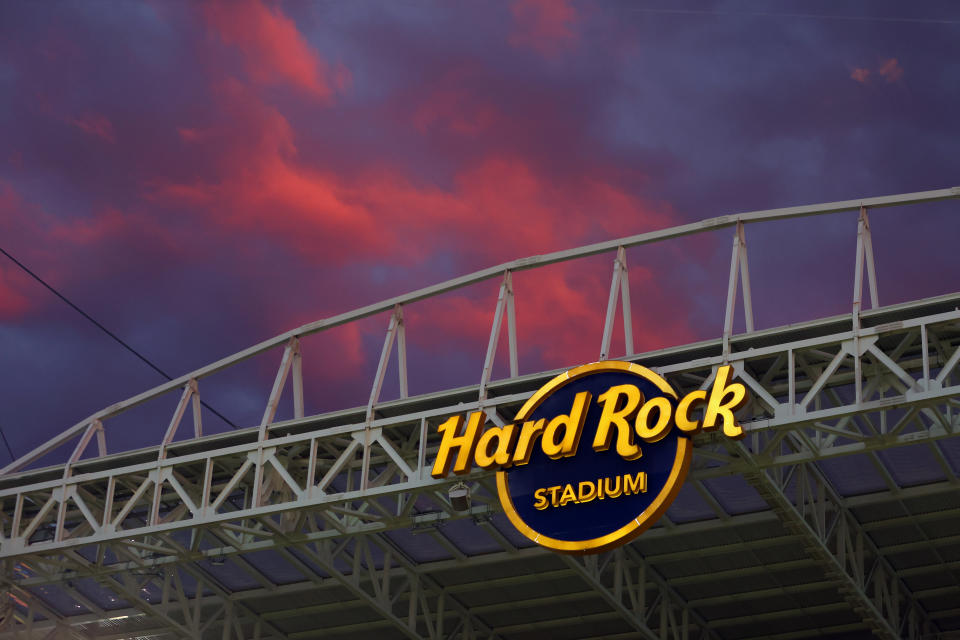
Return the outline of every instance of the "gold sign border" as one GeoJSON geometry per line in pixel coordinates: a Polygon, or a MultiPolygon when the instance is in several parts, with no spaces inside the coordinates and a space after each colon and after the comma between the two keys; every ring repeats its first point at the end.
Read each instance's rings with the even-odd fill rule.
{"type": "MultiPolygon", "coordinates": [[[[556,539],[538,533],[525,523],[519,515],[509,493],[506,471],[497,471],[497,489],[503,509],[514,526],[524,535],[535,543],[562,553],[580,555],[608,550],[629,542],[653,525],[658,518],[664,513],[679,491],[688,473],[692,458],[692,443],[689,437],[679,437],[675,459],[664,487],[649,506],[633,520],[616,531],[590,540],[574,541],[556,539]]],[[[619,361],[605,361],[583,365],[569,370],[555,377],[539,389],[523,406],[514,419],[519,423],[526,419],[550,394],[576,379],[597,373],[610,372],[630,372],[649,381],[675,400],[679,397],[666,380],[649,369],[640,365],[619,361]]]]}

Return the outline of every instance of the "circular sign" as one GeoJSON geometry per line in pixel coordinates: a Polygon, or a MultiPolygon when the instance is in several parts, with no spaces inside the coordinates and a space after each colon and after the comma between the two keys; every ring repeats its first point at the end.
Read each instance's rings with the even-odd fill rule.
{"type": "Polygon", "coordinates": [[[528,461],[519,461],[497,473],[498,493],[506,514],[519,531],[538,544],[560,552],[578,554],[599,552],[630,541],[652,525],[674,500],[689,470],[692,454],[691,433],[673,427],[678,395],[662,377],[642,366],[617,360],[580,366],[555,377],[534,394],[516,415],[517,426],[530,423],[542,433],[547,422],[546,434],[576,431],[567,440],[578,443],[565,449],[543,435],[543,446],[531,447],[528,461]]]}

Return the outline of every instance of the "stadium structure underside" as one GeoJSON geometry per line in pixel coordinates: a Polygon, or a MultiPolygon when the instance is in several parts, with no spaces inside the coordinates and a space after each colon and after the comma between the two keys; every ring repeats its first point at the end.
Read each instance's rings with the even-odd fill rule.
{"type": "Polygon", "coordinates": [[[578,639],[591,638],[960,638],[960,294],[879,307],[868,213],[878,208],[960,198],[960,187],[945,190],[740,214],[513,262],[302,327],[98,412],[0,471],[2,589],[0,638],[405,638],[578,639]],[[609,252],[614,274],[597,359],[608,359],[615,316],[623,313],[625,359],[653,369],[683,393],[708,386],[718,366],[730,363],[752,399],[737,415],[748,435],[739,442],[698,433],[690,476],[667,515],[631,544],[598,555],[566,556],[544,550],[520,535],[502,514],[490,471],[465,476],[473,499],[467,511],[454,510],[447,492],[460,478],[433,479],[430,473],[442,418],[482,409],[493,423],[509,422],[527,397],[558,372],[518,375],[512,280],[513,272],[609,252]],[[753,327],[745,227],[769,220],[857,211],[854,292],[850,314],[761,331],[753,327]],[[734,232],[724,329],[719,339],[639,354],[633,353],[626,248],[724,227],[734,232]],[[500,281],[487,354],[475,386],[407,398],[404,307],[494,277],[500,281]],[[312,334],[377,314],[388,317],[387,333],[367,407],[305,416],[300,342],[312,334]],[[253,356],[273,349],[280,364],[259,426],[203,436],[200,399],[205,379],[253,356]],[[106,452],[110,420],[130,408],[172,395],[177,399],[174,414],[154,428],[156,446],[125,452],[106,452]],[[490,379],[501,333],[509,343],[509,378],[490,379]],[[380,399],[385,375],[398,368],[400,399],[380,399]],[[275,420],[287,387],[294,405],[291,420],[275,420]],[[734,312],[742,307],[747,331],[734,334],[734,312]],[[38,464],[60,449],[66,462],[51,467],[38,464]]]}

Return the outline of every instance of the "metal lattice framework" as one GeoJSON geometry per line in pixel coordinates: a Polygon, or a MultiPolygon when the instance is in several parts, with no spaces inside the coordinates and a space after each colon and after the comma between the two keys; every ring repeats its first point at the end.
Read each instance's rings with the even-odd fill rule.
{"type": "Polygon", "coordinates": [[[94,414],[0,471],[0,560],[3,564],[2,638],[245,638],[378,637],[431,638],[641,637],[650,639],[812,637],[948,638],[960,628],[960,501],[956,474],[960,460],[960,294],[879,308],[868,210],[960,197],[960,188],[741,214],[516,261],[301,327],[94,414]],[[739,443],[698,434],[691,473],[683,492],[659,525],[626,547],[595,556],[566,558],[529,545],[501,516],[490,472],[469,475],[471,509],[456,512],[446,497],[451,480],[430,477],[440,419],[479,409],[500,425],[555,371],[519,376],[512,273],[607,252],[616,255],[598,358],[609,358],[616,313],[623,312],[625,358],[651,367],[681,392],[708,387],[718,366],[730,363],[753,397],[738,415],[749,435],[739,443]],[[754,329],[745,228],[749,224],[845,211],[858,211],[852,313],[778,329],[754,329]],[[626,248],[724,227],[734,231],[724,328],[720,339],[636,355],[633,346],[626,248]],[[408,398],[404,307],[493,277],[502,279],[479,385],[408,398]],[[305,416],[301,341],[314,333],[380,313],[390,314],[387,333],[367,407],[305,416]],[[268,350],[283,350],[261,424],[231,433],[203,437],[200,404],[202,379],[268,350]],[[152,448],[107,455],[105,434],[111,419],[134,406],[180,392],[175,412],[152,448]],[[492,380],[493,363],[506,318],[510,378],[492,380]],[[380,401],[393,349],[397,349],[400,400],[380,401]],[[66,464],[33,469],[41,458],[73,444],[66,464]],[[292,386],[293,419],[275,420],[287,382],[292,386]],[[852,487],[848,471],[863,478],[867,467],[880,486],[852,487]],[[735,308],[742,299],[746,334],[733,333],[735,308]],[[919,469],[923,478],[904,481],[904,469],[919,469]],[[872,309],[861,309],[865,279],[872,309]],[[182,437],[183,421],[192,421],[192,437],[182,437]]]}

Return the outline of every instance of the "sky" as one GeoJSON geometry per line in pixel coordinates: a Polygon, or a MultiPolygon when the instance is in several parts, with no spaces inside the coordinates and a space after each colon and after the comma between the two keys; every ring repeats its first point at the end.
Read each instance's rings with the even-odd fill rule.
{"type": "MultiPolygon", "coordinates": [[[[166,372],[178,376],[294,327],[509,260],[744,211],[960,186],[960,7],[955,3],[734,1],[708,2],[509,0],[489,2],[369,1],[91,2],[0,3],[0,246],[166,372]]],[[[112,403],[158,385],[165,380],[0,254],[0,428],[17,456],[112,403]]],[[[850,311],[857,214],[851,213],[747,227],[756,327],[768,328],[850,311]]],[[[628,250],[636,349],[643,351],[720,337],[731,241],[729,230],[628,250]]],[[[520,373],[533,373],[597,359],[613,258],[611,254],[515,275],[520,373]]],[[[881,305],[960,291],[960,201],[875,211],[871,216],[881,305]]],[[[499,283],[491,281],[406,308],[411,394],[478,383],[499,283]]],[[[307,413],[366,404],[388,320],[384,314],[304,340],[307,413]]],[[[201,397],[239,426],[259,423],[280,355],[274,351],[202,383],[201,397]]],[[[109,450],[159,442],[173,405],[123,415],[106,426],[109,450]]],[[[231,428],[207,414],[206,432],[231,428]]],[[[391,372],[383,398],[398,394],[391,372]]],[[[494,377],[508,375],[502,353],[494,377]]]]}

